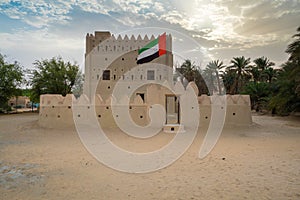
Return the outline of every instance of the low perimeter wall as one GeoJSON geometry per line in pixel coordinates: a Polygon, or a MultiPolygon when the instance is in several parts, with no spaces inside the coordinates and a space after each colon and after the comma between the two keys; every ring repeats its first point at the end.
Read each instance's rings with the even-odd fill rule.
{"type": "MultiPolygon", "coordinates": [[[[65,97],[58,95],[41,95],[40,100],[39,124],[41,127],[52,128],[66,128],[74,126],[72,105],[83,108],[81,109],[90,109],[93,105],[95,108],[95,114],[102,128],[103,127],[113,127],[117,126],[112,115],[111,106],[111,99],[103,101],[100,95],[97,95],[92,102],[83,94],[78,100],[73,95],[69,94],[65,97]]],[[[213,107],[225,111],[225,118],[224,125],[252,125],[251,108],[249,95],[226,95],[226,97],[201,95],[198,99],[200,118],[199,126],[208,126],[211,120],[215,120],[216,118],[212,116],[213,107]]],[[[150,120],[148,114],[149,109],[151,105],[144,104],[143,102],[135,102],[128,106],[129,112],[133,121],[138,125],[143,126],[147,125],[150,120]]],[[[76,113],[76,117],[83,118],[86,116],[76,113]]],[[[216,111],[215,115],[219,115],[216,111]]]]}

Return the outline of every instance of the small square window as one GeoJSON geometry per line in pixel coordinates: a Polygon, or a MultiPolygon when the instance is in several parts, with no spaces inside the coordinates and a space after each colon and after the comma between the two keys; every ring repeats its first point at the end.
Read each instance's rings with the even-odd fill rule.
{"type": "Polygon", "coordinates": [[[155,71],[153,70],[148,70],[147,73],[147,80],[155,80],[155,71]]]}
{"type": "Polygon", "coordinates": [[[105,80],[110,80],[110,70],[104,70],[103,72],[102,79],[105,80]]]}

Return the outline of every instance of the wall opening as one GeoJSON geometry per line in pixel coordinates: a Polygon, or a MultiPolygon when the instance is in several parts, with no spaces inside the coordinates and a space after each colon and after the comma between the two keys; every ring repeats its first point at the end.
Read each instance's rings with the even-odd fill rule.
{"type": "Polygon", "coordinates": [[[180,108],[179,97],[178,97],[174,95],[166,95],[165,101],[166,117],[166,124],[179,124],[180,122],[180,108]]]}
{"type": "Polygon", "coordinates": [[[136,93],[137,97],[139,95],[143,101],[144,104],[145,102],[145,93],[136,93]]]}
{"type": "Polygon", "coordinates": [[[102,79],[105,80],[110,80],[110,70],[104,70],[102,75],[102,79]]]}
{"type": "Polygon", "coordinates": [[[147,70],[147,80],[155,80],[155,71],[153,70],[147,70]]]}

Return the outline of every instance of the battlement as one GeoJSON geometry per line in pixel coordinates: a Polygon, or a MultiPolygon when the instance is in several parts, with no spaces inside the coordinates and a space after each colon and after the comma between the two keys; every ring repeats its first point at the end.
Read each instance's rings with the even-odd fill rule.
{"type": "MultiPolygon", "coordinates": [[[[123,36],[119,35],[117,37],[109,32],[105,31],[101,32],[100,31],[96,31],[94,35],[89,33],[87,33],[86,40],[86,56],[88,53],[95,52],[107,53],[118,52],[128,52],[134,50],[136,50],[142,47],[150,41],[154,40],[155,39],[154,35],[149,36],[144,34],[143,38],[140,34],[137,37],[133,35],[130,36],[126,35],[123,36]]],[[[171,36],[169,35],[167,37],[171,42],[171,36]]],[[[167,50],[171,50],[170,44],[167,50]]]]}

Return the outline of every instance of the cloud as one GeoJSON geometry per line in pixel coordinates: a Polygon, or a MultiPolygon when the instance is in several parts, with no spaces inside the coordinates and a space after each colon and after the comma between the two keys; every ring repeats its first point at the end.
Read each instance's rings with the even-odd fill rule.
{"type": "Polygon", "coordinates": [[[83,58],[84,52],[83,48],[84,44],[84,40],[80,40],[72,38],[64,37],[60,37],[57,35],[49,33],[46,28],[42,30],[24,31],[21,30],[12,34],[6,33],[0,33],[0,40],[1,46],[0,51],[5,54],[9,56],[18,56],[17,60],[22,63],[25,67],[30,68],[35,60],[50,58],[54,56],[62,56],[67,59],[71,61],[77,61],[82,66],[83,62],[83,58]],[[5,47],[5,49],[2,48],[5,47]]]}
{"type": "Polygon", "coordinates": [[[97,30],[108,30],[115,34],[134,28],[154,26],[172,29],[192,37],[207,50],[207,54],[223,57],[234,53],[238,54],[241,50],[246,53],[256,56],[255,48],[262,49],[277,47],[282,49],[274,51],[274,58],[278,58],[279,52],[284,52],[284,48],[290,40],[291,36],[299,25],[300,5],[299,0],[266,0],[262,1],[252,0],[167,0],[163,1],[153,0],[61,0],[54,1],[42,0],[28,1],[30,0],[19,1],[1,0],[0,5],[1,15],[9,17],[11,22],[18,22],[17,26],[5,25],[0,32],[0,37],[1,46],[10,52],[17,51],[21,54],[25,52],[36,60],[34,53],[39,57],[46,55],[47,49],[44,47],[49,46],[48,54],[52,56],[58,53],[71,56],[71,51],[77,57],[82,58],[84,46],[84,37],[87,32],[93,32],[97,30]],[[33,53],[27,52],[29,48],[33,53]]]}

